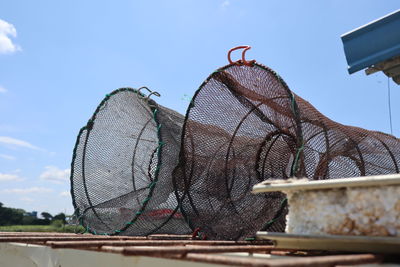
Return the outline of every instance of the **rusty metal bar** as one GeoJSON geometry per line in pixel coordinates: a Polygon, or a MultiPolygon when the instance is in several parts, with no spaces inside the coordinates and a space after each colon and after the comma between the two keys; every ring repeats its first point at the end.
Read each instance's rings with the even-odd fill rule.
{"type": "MultiPolygon", "coordinates": [[[[378,263],[382,262],[382,257],[377,255],[369,254],[340,255],[330,256],[300,257],[291,257],[280,259],[275,258],[267,259],[269,258],[239,257],[224,255],[218,255],[195,253],[188,253],[183,259],[191,261],[200,262],[238,266],[269,266],[273,267],[294,266],[324,266],[347,265],[351,265],[371,263],[378,263]]],[[[163,257],[165,258],[182,259],[180,255],[171,255],[163,257]]]]}
{"type": "Polygon", "coordinates": [[[153,240],[187,240],[192,239],[192,235],[182,235],[164,234],[155,234],[147,236],[148,239],[153,240]]]}
{"type": "MultiPolygon", "coordinates": [[[[74,235],[33,235],[30,234],[26,235],[0,235],[0,238],[25,238],[30,237],[34,238],[39,237],[50,237],[48,238],[55,237],[61,237],[59,238],[68,237],[77,237],[74,235]]],[[[92,235],[87,235],[90,236],[92,235]]],[[[83,236],[82,234],[81,236],[83,236]]]]}
{"type": "Polygon", "coordinates": [[[0,237],[7,236],[5,237],[12,236],[82,236],[82,234],[69,233],[65,233],[47,232],[0,232],[0,237]]]}
{"type": "Polygon", "coordinates": [[[248,242],[222,241],[214,240],[216,241],[208,240],[134,240],[136,241],[129,240],[123,241],[97,240],[95,241],[87,241],[83,242],[69,241],[50,241],[46,242],[46,245],[50,245],[54,248],[75,248],[96,247],[105,246],[103,245],[112,246],[157,246],[194,245],[202,246],[207,245],[207,246],[222,245],[229,246],[240,245],[244,246],[249,245],[270,245],[270,242],[248,242]]]}
{"type": "Polygon", "coordinates": [[[0,243],[3,242],[36,242],[57,241],[79,241],[100,240],[146,240],[146,237],[128,237],[122,236],[124,237],[115,236],[111,237],[107,236],[104,237],[100,236],[86,236],[88,237],[83,236],[73,237],[69,236],[63,237],[26,237],[20,236],[22,237],[0,237],[0,243]]]}
{"type": "Polygon", "coordinates": [[[259,246],[184,246],[162,247],[153,246],[131,247],[122,247],[104,246],[99,250],[108,252],[121,253],[127,255],[154,256],[169,254],[181,254],[179,255],[190,253],[215,253],[238,252],[269,252],[274,247],[270,246],[257,245],[259,246]]]}

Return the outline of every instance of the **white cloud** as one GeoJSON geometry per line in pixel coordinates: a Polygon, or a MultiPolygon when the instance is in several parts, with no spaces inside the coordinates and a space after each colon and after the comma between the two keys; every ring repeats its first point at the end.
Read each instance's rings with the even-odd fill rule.
{"type": "Polygon", "coordinates": [[[8,145],[17,146],[31,149],[36,150],[44,150],[40,148],[31,144],[28,142],[10,137],[6,136],[0,136],[0,143],[8,145]]]}
{"type": "Polygon", "coordinates": [[[15,26],[5,21],[0,19],[0,54],[4,54],[13,53],[17,51],[22,50],[21,49],[18,45],[14,44],[10,37],[16,38],[15,37],[17,36],[17,32],[15,26]]]}
{"type": "Polygon", "coordinates": [[[0,154],[0,158],[8,160],[14,160],[17,159],[13,156],[4,154],[0,154]]]}
{"type": "Polygon", "coordinates": [[[61,197],[71,197],[71,195],[69,191],[64,191],[59,194],[61,197]]]}
{"type": "Polygon", "coordinates": [[[7,91],[7,89],[1,86],[0,87],[0,93],[6,93],[7,91]]]}
{"type": "Polygon", "coordinates": [[[38,193],[48,193],[53,192],[53,190],[49,188],[39,187],[31,187],[29,188],[23,188],[5,189],[1,191],[4,193],[17,194],[21,194],[38,193]]]}
{"type": "Polygon", "coordinates": [[[23,180],[20,176],[16,174],[4,173],[0,173],[0,182],[9,181],[21,181],[23,180]]]}
{"type": "Polygon", "coordinates": [[[44,172],[39,175],[40,179],[46,180],[57,183],[63,183],[68,181],[69,179],[70,173],[70,169],[66,169],[62,170],[55,166],[46,166],[44,172]]]}
{"type": "Polygon", "coordinates": [[[221,5],[222,8],[226,8],[230,5],[230,1],[229,0],[225,0],[221,5]]]}

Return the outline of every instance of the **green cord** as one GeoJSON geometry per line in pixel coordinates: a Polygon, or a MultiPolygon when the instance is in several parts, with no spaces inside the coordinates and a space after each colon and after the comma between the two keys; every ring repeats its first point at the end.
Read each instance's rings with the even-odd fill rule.
{"type": "Polygon", "coordinates": [[[304,149],[304,143],[302,143],[301,147],[299,147],[296,153],[296,156],[294,162],[292,166],[292,171],[291,176],[294,176],[297,171],[298,166],[298,162],[301,151],[304,149]]]}
{"type": "Polygon", "coordinates": [[[275,216],[263,226],[262,230],[264,230],[271,226],[277,219],[279,219],[282,214],[284,208],[286,207],[287,203],[287,198],[285,198],[281,201],[280,206],[280,207],[275,216]]]}
{"type": "Polygon", "coordinates": [[[151,189],[155,187],[156,183],[157,182],[152,182],[149,186],[148,188],[151,189]]]}
{"type": "MultiPolygon", "coordinates": [[[[303,139],[301,142],[302,144],[297,150],[294,162],[293,163],[291,170],[291,176],[293,176],[296,174],[298,167],[298,163],[301,151],[304,149],[304,144],[303,139]]],[[[294,94],[290,90],[291,103],[291,107],[294,115],[298,114],[297,113],[297,105],[294,94]]]]}

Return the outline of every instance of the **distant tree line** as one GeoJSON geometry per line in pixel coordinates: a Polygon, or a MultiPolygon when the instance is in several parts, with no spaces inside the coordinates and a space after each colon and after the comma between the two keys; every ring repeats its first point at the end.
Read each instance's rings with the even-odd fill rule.
{"type": "Polygon", "coordinates": [[[42,212],[41,215],[44,218],[37,218],[36,213],[30,212],[32,213],[27,213],[25,210],[6,207],[3,206],[3,203],[0,202],[0,226],[15,225],[47,225],[56,223],[61,224],[66,224],[66,216],[64,213],[60,213],[54,216],[47,212],[42,212]]]}

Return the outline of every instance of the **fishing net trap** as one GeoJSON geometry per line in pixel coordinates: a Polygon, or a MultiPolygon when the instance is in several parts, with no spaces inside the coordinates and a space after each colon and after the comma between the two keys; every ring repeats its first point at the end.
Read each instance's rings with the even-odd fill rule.
{"type": "Polygon", "coordinates": [[[152,91],[147,97],[139,90],[124,88],[115,91],[105,97],[87,124],[79,133],[74,150],[71,171],[71,192],[76,215],[89,232],[100,234],[148,235],[156,233],[185,234],[193,231],[203,238],[227,240],[236,240],[253,237],[258,230],[281,232],[285,230],[287,207],[286,196],[280,191],[254,195],[251,191],[254,185],[266,180],[299,177],[314,180],[399,173],[400,157],[400,140],[393,136],[383,133],[340,124],[327,118],[309,103],[292,92],[282,78],[271,69],[256,62],[245,60],[245,52],[251,47],[237,47],[229,51],[228,57],[230,64],[215,71],[203,82],[192,98],[185,116],[156,103],[150,96],[158,93],[152,91]],[[231,62],[230,53],[238,48],[244,48],[241,61],[231,62]]]}
{"type": "Polygon", "coordinates": [[[230,64],[217,70],[209,76],[196,92],[188,108],[183,128],[179,164],[173,174],[175,190],[180,203],[182,212],[192,229],[199,229],[204,236],[211,239],[241,239],[253,236],[259,230],[278,232],[285,229],[286,199],[284,194],[277,192],[253,195],[251,191],[254,184],[270,179],[286,179],[292,177],[304,177],[314,180],[395,173],[399,173],[400,157],[400,143],[397,138],[386,134],[343,125],[330,120],[319,112],[309,103],[292,92],[282,78],[269,68],[255,62],[245,60],[245,53],[250,47],[237,47],[244,48],[241,61],[232,62],[228,53],[230,64]]]}
{"type": "Polygon", "coordinates": [[[166,233],[183,234],[190,231],[182,215],[179,210],[172,183],[171,173],[177,162],[180,140],[181,129],[184,117],[176,112],[158,104],[148,97],[159,94],[153,91],[147,97],[139,91],[145,88],[136,89],[124,88],[116,90],[104,98],[85,127],[80,130],[74,150],[71,172],[71,193],[76,216],[87,230],[92,233],[114,235],[118,234],[129,235],[146,235],[156,233],[166,233]]]}

